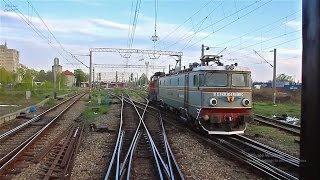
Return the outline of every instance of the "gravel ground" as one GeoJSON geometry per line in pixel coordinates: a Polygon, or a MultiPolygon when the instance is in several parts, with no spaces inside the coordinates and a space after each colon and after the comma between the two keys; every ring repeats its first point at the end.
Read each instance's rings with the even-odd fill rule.
{"type": "MultiPolygon", "coordinates": [[[[54,140],[60,133],[70,126],[70,125],[75,123],[74,120],[76,120],[81,114],[84,111],[85,107],[85,102],[82,100],[87,98],[87,96],[85,96],[77,102],[60,118],[59,119],[57,123],[55,123],[53,128],[46,133],[46,135],[40,137],[40,138],[33,146],[34,149],[39,153],[43,149],[39,149],[36,147],[47,147],[39,144],[48,144],[54,140]]],[[[32,164],[28,163],[28,167],[22,169],[22,172],[14,176],[12,179],[28,179],[26,180],[33,179],[41,179],[36,175],[40,172],[39,170],[41,165],[40,163],[32,164]]]]}
{"type": "Polygon", "coordinates": [[[221,153],[205,144],[201,142],[188,133],[172,128],[174,129],[167,132],[170,145],[173,151],[181,169],[186,179],[215,179],[219,180],[224,179],[241,179],[245,180],[250,179],[263,179],[247,168],[244,168],[242,163],[233,161],[228,158],[224,157],[221,153]]]}
{"type": "MultiPolygon", "coordinates": [[[[72,172],[71,179],[79,180],[84,179],[103,179],[109,162],[112,155],[114,146],[117,136],[117,131],[105,132],[88,132],[90,128],[87,128],[82,141],[81,146],[77,155],[72,172]]],[[[120,102],[113,98],[113,103],[117,101],[119,104],[113,104],[110,107],[108,113],[97,118],[94,123],[99,126],[105,126],[112,130],[117,130],[119,125],[120,109],[120,102]]]]}

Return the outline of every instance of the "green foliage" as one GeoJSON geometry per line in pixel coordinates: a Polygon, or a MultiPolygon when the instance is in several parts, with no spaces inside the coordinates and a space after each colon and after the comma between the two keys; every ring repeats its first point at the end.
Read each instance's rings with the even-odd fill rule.
{"type": "Polygon", "coordinates": [[[278,146],[275,148],[280,148],[284,150],[293,154],[298,153],[299,151],[299,145],[293,141],[298,138],[295,137],[297,136],[289,135],[275,128],[266,126],[262,126],[253,124],[249,124],[245,132],[245,134],[252,136],[254,136],[256,134],[260,134],[265,138],[263,139],[268,139],[267,142],[263,142],[266,143],[271,144],[271,146],[278,146]]]}
{"type": "Polygon", "coordinates": [[[255,102],[253,105],[253,112],[257,114],[264,115],[270,117],[274,115],[280,116],[284,114],[288,114],[287,115],[299,118],[300,116],[301,111],[301,107],[299,105],[295,104],[278,104],[275,106],[271,103],[255,102]]]}
{"type": "Polygon", "coordinates": [[[53,98],[51,98],[43,105],[48,106],[53,106],[58,102],[53,98]]]}
{"type": "Polygon", "coordinates": [[[91,121],[94,121],[94,119],[104,114],[107,114],[109,108],[108,107],[104,105],[105,106],[90,106],[85,110],[83,114],[85,118],[91,121]],[[95,111],[95,109],[98,109],[98,111],[95,111]]]}
{"type": "Polygon", "coordinates": [[[76,86],[80,87],[81,86],[81,82],[85,82],[88,81],[89,77],[89,75],[85,73],[80,69],[76,69],[75,71],[74,69],[74,73],[76,80],[76,86]]]}
{"type": "Polygon", "coordinates": [[[94,121],[94,119],[102,115],[107,113],[109,108],[109,106],[104,103],[107,92],[105,91],[99,91],[95,90],[97,91],[93,91],[92,95],[92,99],[91,100],[87,105],[87,107],[83,114],[85,118],[86,118],[91,121],[94,121]],[[98,98],[99,94],[101,97],[101,105],[98,104],[98,98]]]}
{"type": "Polygon", "coordinates": [[[1,68],[0,69],[0,83],[3,84],[13,83],[14,81],[15,74],[11,72],[6,71],[3,67],[1,68]]]}
{"type": "Polygon", "coordinates": [[[143,73],[139,78],[139,83],[138,81],[139,85],[144,85],[148,83],[148,79],[146,75],[143,73]]]}

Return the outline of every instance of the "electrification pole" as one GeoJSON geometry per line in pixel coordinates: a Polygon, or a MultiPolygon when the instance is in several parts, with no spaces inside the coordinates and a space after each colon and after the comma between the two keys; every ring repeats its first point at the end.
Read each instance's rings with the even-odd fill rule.
{"type": "Polygon", "coordinates": [[[54,94],[53,95],[55,100],[57,97],[56,82],[57,80],[57,67],[59,64],[59,58],[54,58],[53,74],[54,78],[54,94]]]}
{"type": "Polygon", "coordinates": [[[148,61],[145,62],[146,68],[146,76],[148,80],[148,76],[149,62],[148,61]]]}
{"type": "Polygon", "coordinates": [[[91,100],[92,96],[92,52],[91,50],[89,55],[90,59],[89,72],[89,100],[91,100]]]}
{"type": "Polygon", "coordinates": [[[276,49],[273,50],[274,54],[274,58],[273,71],[273,103],[275,106],[276,102],[276,49]]]}
{"type": "Polygon", "coordinates": [[[204,55],[204,44],[202,44],[201,49],[201,59],[204,55]]]}
{"type": "Polygon", "coordinates": [[[95,88],[95,70],[93,66],[93,71],[92,76],[93,76],[92,80],[93,84],[93,88],[95,88]]]}

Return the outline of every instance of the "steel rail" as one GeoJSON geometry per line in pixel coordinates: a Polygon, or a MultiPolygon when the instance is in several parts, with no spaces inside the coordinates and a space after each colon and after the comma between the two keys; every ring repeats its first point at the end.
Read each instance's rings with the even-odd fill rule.
{"type": "Polygon", "coordinates": [[[256,116],[261,118],[266,119],[270,121],[278,123],[286,126],[300,130],[301,126],[288,123],[276,120],[276,119],[261,115],[257,114],[253,114],[256,116]]]}
{"type": "Polygon", "coordinates": [[[14,133],[30,124],[35,121],[39,120],[42,116],[51,111],[55,109],[61,105],[77,96],[78,94],[75,95],[54,106],[33,118],[22,124],[4,133],[0,135],[0,140],[14,133]]]}
{"type": "Polygon", "coordinates": [[[270,164],[269,164],[245,151],[244,150],[237,147],[221,138],[221,139],[218,138],[214,140],[212,139],[196,133],[193,131],[189,129],[183,128],[179,125],[178,124],[168,120],[164,120],[165,122],[170,124],[184,131],[186,131],[190,133],[194,136],[216,147],[221,150],[221,151],[226,152],[238,160],[247,164],[276,179],[298,179],[298,178],[270,164]]]}
{"type": "MultiPolygon", "coordinates": [[[[83,96],[85,95],[83,94],[70,104],[54,118],[38,131],[33,135],[30,137],[20,145],[16,148],[10,152],[0,160],[1,164],[0,171],[5,170],[3,169],[18,157],[18,155],[19,155],[40,135],[41,135],[43,131],[44,131],[57,119],[63,114],[73,105],[83,96]]],[[[73,97],[75,97],[74,95],[73,97]]]]}
{"type": "MultiPolygon", "coordinates": [[[[160,115],[156,117],[158,117],[159,118],[162,131],[163,135],[163,140],[165,145],[166,155],[168,160],[168,164],[170,175],[168,176],[172,178],[173,179],[174,179],[173,170],[171,163],[170,157],[173,160],[175,167],[179,175],[180,179],[184,179],[183,173],[182,173],[170,147],[168,142],[166,133],[164,127],[162,117],[160,112],[159,109],[157,109],[151,106],[148,106],[148,108],[150,108],[156,111],[160,115]]],[[[137,101],[131,100],[134,102],[143,106],[146,104],[137,101]]],[[[145,111],[149,113],[153,116],[156,116],[150,112],[150,111],[147,110],[145,111]]],[[[137,107],[142,109],[142,108],[137,106],[137,107]]],[[[148,102],[147,98],[146,101],[148,102]]],[[[126,100],[126,97],[125,98],[126,100]]]]}
{"type": "MultiPolygon", "coordinates": [[[[179,167],[177,162],[170,147],[168,142],[166,133],[165,132],[161,114],[158,109],[155,108],[148,105],[148,101],[146,98],[147,104],[139,102],[134,100],[128,95],[128,97],[123,97],[123,101],[128,103],[134,106],[138,114],[137,108],[143,110],[143,116],[139,115],[140,119],[139,126],[140,127],[141,122],[143,125],[147,136],[151,146],[151,149],[156,152],[155,157],[156,162],[157,164],[157,159],[159,159],[164,170],[168,178],[172,179],[176,179],[174,177],[174,171],[176,171],[180,179],[184,179],[183,173],[179,167]],[[147,112],[151,115],[155,117],[159,118],[160,122],[161,129],[163,133],[163,139],[166,157],[168,163],[166,164],[161,155],[155,144],[153,139],[145,124],[143,119],[145,112],[147,112]],[[146,109],[150,108],[156,111],[159,115],[157,116],[146,109]],[[175,169],[176,170],[173,169],[172,164],[173,162],[175,169]],[[138,104],[142,106],[140,106],[136,105],[138,104]]],[[[131,143],[127,154],[126,155],[125,159],[122,164],[122,167],[120,171],[120,174],[122,174],[126,165],[128,157],[129,159],[129,164],[127,170],[128,168],[127,178],[130,177],[130,173],[132,160],[132,157],[134,153],[132,149],[133,148],[135,147],[137,139],[136,136],[137,130],[136,132],[133,139],[131,143]]],[[[113,93],[109,93],[114,96],[118,96],[113,93]]],[[[160,172],[159,168],[157,172],[160,172]]]]}
{"type": "Polygon", "coordinates": [[[180,178],[180,179],[184,180],[184,177],[182,172],[173,154],[167,138],[166,132],[164,126],[162,117],[160,111],[157,113],[159,113],[160,123],[161,121],[161,126],[163,134],[163,139],[165,143],[165,147],[167,155],[169,167],[170,168],[171,178],[174,179],[174,174],[173,170],[174,171],[171,164],[171,160],[170,160],[171,158],[173,162],[180,178]]]}
{"type": "MultiPolygon", "coordinates": [[[[130,151],[129,150],[130,154],[128,165],[127,177],[125,178],[128,180],[130,179],[131,168],[132,168],[133,157],[135,150],[136,147],[138,143],[137,143],[139,140],[141,136],[141,134],[142,133],[138,132],[138,136],[134,139],[133,145],[133,149],[130,151]]],[[[122,167],[124,167],[123,165],[122,167]]]]}
{"type": "Polygon", "coordinates": [[[284,122],[276,120],[272,118],[267,117],[262,115],[254,114],[256,117],[254,118],[254,122],[255,121],[265,124],[269,126],[275,127],[292,134],[295,135],[300,135],[300,126],[284,122]]]}
{"type": "MultiPolygon", "coordinates": [[[[286,162],[291,165],[297,167],[295,168],[299,168],[299,161],[295,161],[295,159],[291,158],[289,158],[286,156],[281,155],[277,153],[270,151],[267,149],[260,147],[256,146],[255,144],[251,144],[251,143],[244,141],[240,141],[242,140],[235,137],[228,137],[225,139],[231,140],[238,143],[242,144],[248,147],[256,150],[265,154],[271,155],[270,156],[278,159],[284,161],[282,162],[286,162]]],[[[234,144],[233,142],[232,144],[234,144]]]]}
{"type": "Polygon", "coordinates": [[[147,137],[150,143],[153,155],[155,159],[160,180],[161,179],[163,179],[163,174],[162,176],[161,168],[159,163],[159,159],[164,168],[167,175],[169,174],[169,172],[164,162],[164,161],[160,155],[159,151],[158,150],[148,129],[145,123],[144,122],[143,118],[146,111],[145,111],[148,106],[149,102],[150,101],[147,101],[145,110],[143,112],[142,117],[140,114],[137,108],[134,104],[134,103],[130,97],[130,100],[138,115],[140,119],[140,122],[142,122],[145,131],[147,135],[147,137]]]}
{"type": "MultiPolygon", "coordinates": [[[[136,146],[141,134],[139,130],[141,126],[141,118],[143,118],[146,110],[147,106],[145,108],[142,117],[138,114],[140,118],[139,124],[138,125],[136,129],[127,153],[122,163],[120,161],[121,146],[123,137],[122,133],[123,133],[122,124],[123,126],[123,112],[124,98],[122,95],[121,100],[122,104],[121,109],[121,123],[119,127],[119,132],[116,144],[115,143],[115,147],[110,163],[107,172],[104,179],[108,179],[111,175],[112,168],[114,164],[115,159],[117,159],[116,169],[116,173],[115,178],[118,179],[124,175],[125,168],[128,162],[128,158],[132,158],[130,157],[132,156],[136,146]]],[[[129,164],[128,165],[131,170],[131,166],[132,160],[129,160],[129,164]]],[[[127,177],[130,177],[130,172],[128,169],[127,173],[127,177]]],[[[133,104],[127,100],[126,99],[126,103],[133,104]]],[[[119,98],[119,97],[113,94],[114,96],[119,98]]]]}
{"type": "Polygon", "coordinates": [[[116,156],[117,150],[119,145],[121,134],[123,119],[123,97],[120,98],[118,97],[121,101],[120,117],[120,121],[118,134],[116,143],[115,144],[115,149],[114,149],[112,157],[110,162],[104,179],[107,180],[111,174],[112,168],[113,167],[116,156]]]}
{"type": "Polygon", "coordinates": [[[269,126],[274,127],[287,132],[294,135],[300,135],[300,130],[291,129],[285,126],[280,125],[274,122],[271,122],[267,120],[257,119],[259,118],[254,118],[254,121],[258,121],[257,122],[265,124],[269,126]]]}
{"type": "Polygon", "coordinates": [[[268,163],[249,153],[244,151],[240,148],[223,139],[224,138],[219,138],[215,137],[220,143],[226,145],[227,148],[229,148],[237,153],[238,153],[245,156],[246,157],[246,161],[251,161],[252,163],[261,166],[259,167],[265,170],[265,171],[269,171],[275,174],[275,178],[286,179],[298,179],[298,178],[276,167],[271,164],[268,163]]]}
{"type": "MultiPolygon", "coordinates": [[[[296,179],[298,178],[294,176],[258,158],[253,155],[243,151],[243,149],[238,149],[237,147],[230,143],[224,140],[222,140],[219,142],[225,144],[229,147],[225,148],[221,148],[238,158],[242,161],[246,162],[251,165],[269,175],[277,179],[296,179]],[[230,149],[234,149],[231,152],[230,149]],[[238,151],[240,152],[235,152],[238,151]]],[[[245,145],[262,152],[270,155],[294,166],[294,167],[298,168],[300,160],[297,158],[280,151],[265,145],[261,143],[256,142],[248,138],[240,136],[234,135],[232,136],[237,138],[235,140],[239,141],[239,137],[246,140],[246,141],[245,145]]],[[[137,103],[143,105],[144,103],[139,102],[135,101],[137,103]]],[[[156,108],[150,107],[151,108],[155,109],[156,108]]]]}
{"type": "Polygon", "coordinates": [[[281,151],[277,149],[271,147],[259,142],[253,140],[249,138],[242,135],[233,135],[235,138],[240,139],[243,141],[249,142],[251,144],[255,146],[260,147],[267,150],[271,152],[279,155],[291,160],[295,165],[295,166],[299,167],[300,159],[298,158],[281,151]]]}

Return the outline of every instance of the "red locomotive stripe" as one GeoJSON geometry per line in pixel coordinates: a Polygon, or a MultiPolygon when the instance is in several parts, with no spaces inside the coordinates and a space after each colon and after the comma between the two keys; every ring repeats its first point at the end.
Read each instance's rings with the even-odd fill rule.
{"type": "Polygon", "coordinates": [[[207,109],[208,108],[204,108],[200,110],[202,111],[201,112],[202,114],[209,113],[250,113],[251,111],[251,109],[243,108],[236,109],[224,108],[226,109],[222,108],[216,108],[218,109],[213,108],[207,109]]]}

